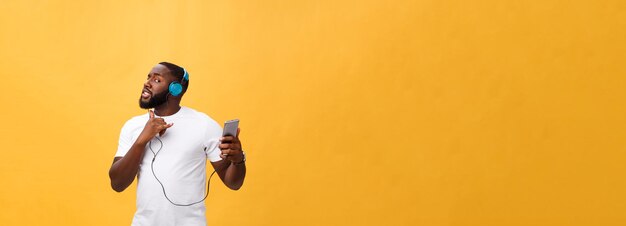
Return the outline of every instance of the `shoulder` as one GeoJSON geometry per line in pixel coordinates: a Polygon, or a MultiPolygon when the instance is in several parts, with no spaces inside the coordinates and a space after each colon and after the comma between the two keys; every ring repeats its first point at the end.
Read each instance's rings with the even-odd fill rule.
{"type": "Polygon", "coordinates": [[[217,129],[221,130],[220,124],[212,118],[206,114],[204,113],[188,107],[183,107],[183,108],[189,116],[195,119],[200,123],[202,123],[210,129],[217,129]]]}
{"type": "Polygon", "coordinates": [[[148,119],[149,118],[147,113],[141,115],[135,116],[131,118],[125,122],[122,128],[123,132],[125,130],[131,130],[134,128],[143,126],[147,121],[148,119]]]}

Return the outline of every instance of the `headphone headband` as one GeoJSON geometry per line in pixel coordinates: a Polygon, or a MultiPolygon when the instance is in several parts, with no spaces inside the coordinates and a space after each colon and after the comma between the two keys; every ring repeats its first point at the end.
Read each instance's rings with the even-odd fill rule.
{"type": "Polygon", "coordinates": [[[183,79],[183,80],[188,81],[189,81],[189,75],[185,68],[182,68],[184,72],[183,79]]]}

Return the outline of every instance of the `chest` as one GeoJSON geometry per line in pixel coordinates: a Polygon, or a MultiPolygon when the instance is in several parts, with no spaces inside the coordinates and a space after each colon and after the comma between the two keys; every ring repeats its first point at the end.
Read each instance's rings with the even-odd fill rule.
{"type": "MultiPolygon", "coordinates": [[[[206,132],[206,128],[204,125],[188,120],[182,120],[170,120],[174,125],[166,130],[162,136],[156,135],[146,147],[144,159],[151,159],[156,153],[158,159],[167,159],[173,161],[192,161],[207,158],[204,151],[206,132]]],[[[133,140],[136,140],[143,130],[143,127],[136,129],[133,133],[133,140]]]]}

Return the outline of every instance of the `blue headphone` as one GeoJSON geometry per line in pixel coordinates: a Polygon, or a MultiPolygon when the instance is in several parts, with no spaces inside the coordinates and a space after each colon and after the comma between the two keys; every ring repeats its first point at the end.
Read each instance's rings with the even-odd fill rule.
{"type": "Polygon", "coordinates": [[[185,81],[189,81],[189,75],[187,71],[183,67],[184,74],[182,79],[180,82],[176,81],[170,83],[169,88],[169,93],[173,96],[179,96],[183,91],[183,87],[181,83],[182,83],[185,81]]]}

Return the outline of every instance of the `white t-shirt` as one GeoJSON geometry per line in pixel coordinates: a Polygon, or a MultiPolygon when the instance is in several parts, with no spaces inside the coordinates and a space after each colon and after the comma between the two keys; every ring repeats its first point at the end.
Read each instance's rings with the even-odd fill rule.
{"type": "MultiPolygon", "coordinates": [[[[138,181],[136,206],[137,210],[134,216],[132,226],[165,226],[206,225],[205,210],[204,202],[188,206],[176,206],[169,202],[164,195],[162,188],[153,175],[151,167],[151,162],[154,156],[149,147],[151,144],[152,150],[158,154],[153,165],[155,174],[163,184],[166,194],[172,202],[180,204],[187,204],[199,201],[204,197],[207,186],[206,181],[206,157],[212,162],[220,161],[219,139],[222,135],[222,129],[219,124],[205,114],[186,107],[182,107],[178,112],[170,116],[162,117],[166,123],[174,123],[160,138],[163,144],[159,152],[160,143],[155,137],[146,147],[144,156],[137,175],[138,181]]],[[[127,153],[142,131],[149,117],[148,113],[132,118],[126,122],[121,131],[116,157],[122,157],[127,153]]]]}

